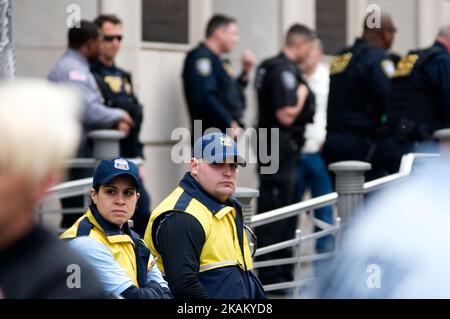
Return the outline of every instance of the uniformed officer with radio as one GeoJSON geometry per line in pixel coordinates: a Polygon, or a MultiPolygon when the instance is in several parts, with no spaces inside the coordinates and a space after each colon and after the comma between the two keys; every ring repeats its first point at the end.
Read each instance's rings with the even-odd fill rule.
{"type": "Polygon", "coordinates": [[[369,161],[375,149],[376,137],[381,125],[382,118],[386,113],[390,84],[390,77],[395,73],[395,67],[386,52],[392,45],[396,29],[391,17],[386,13],[382,13],[379,26],[371,24],[369,20],[371,16],[367,16],[364,22],[364,30],[362,38],[358,38],[352,46],[344,49],[332,60],[330,74],[330,85],[327,116],[327,134],[323,150],[323,156],[326,164],[349,160],[369,161]]]}
{"type": "MultiPolygon", "coordinates": [[[[247,84],[249,73],[254,64],[255,58],[251,51],[245,51],[242,57],[242,72],[239,77],[235,76],[228,60],[222,60],[221,56],[232,51],[238,40],[238,27],[235,19],[222,15],[215,15],[209,20],[206,30],[206,39],[188,54],[185,60],[183,70],[183,82],[185,96],[190,116],[192,135],[196,132],[194,128],[194,121],[201,120],[202,128],[197,134],[203,133],[207,128],[216,128],[225,133],[227,128],[236,129],[243,126],[242,118],[246,105],[244,90],[247,84]]],[[[230,133],[237,133],[233,129],[230,133]]]]}
{"type": "MultiPolygon", "coordinates": [[[[258,150],[260,193],[258,200],[258,213],[282,207],[294,203],[296,199],[297,172],[296,167],[299,152],[304,142],[304,132],[306,123],[312,122],[314,113],[314,97],[307,84],[306,80],[297,65],[308,57],[316,37],[314,32],[303,25],[295,24],[288,30],[283,50],[276,56],[264,61],[258,66],[255,83],[255,87],[257,91],[259,111],[258,128],[258,145],[267,145],[267,150],[278,149],[279,154],[268,154],[274,160],[279,160],[278,171],[267,175],[263,172],[264,166],[273,165],[261,157],[265,152],[258,150]],[[278,145],[272,145],[271,128],[279,131],[279,139],[274,141],[278,145]],[[265,135],[264,129],[268,129],[265,135]]],[[[293,217],[265,226],[256,227],[256,232],[258,239],[258,245],[262,247],[293,238],[297,223],[297,218],[293,217]]],[[[258,274],[264,285],[292,280],[292,266],[277,266],[258,269],[258,274]]],[[[292,253],[287,249],[261,256],[260,260],[291,257],[292,253]]]]}

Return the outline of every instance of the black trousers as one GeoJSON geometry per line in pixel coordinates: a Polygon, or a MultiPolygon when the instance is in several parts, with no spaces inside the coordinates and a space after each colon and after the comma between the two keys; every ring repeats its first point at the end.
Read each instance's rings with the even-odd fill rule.
{"type": "MultiPolygon", "coordinates": [[[[296,202],[297,186],[297,176],[294,166],[291,176],[283,181],[264,179],[260,179],[260,196],[258,199],[258,213],[262,213],[271,210],[292,204],[296,202]]],[[[296,216],[287,219],[261,226],[255,228],[255,232],[258,239],[258,247],[263,247],[280,242],[295,238],[295,231],[298,225],[298,217],[296,216]]],[[[293,280],[293,265],[284,265],[280,266],[276,266],[260,268],[258,270],[258,277],[264,285],[293,280]]],[[[292,257],[292,249],[288,248],[260,256],[256,258],[257,262],[266,260],[292,257]]]]}

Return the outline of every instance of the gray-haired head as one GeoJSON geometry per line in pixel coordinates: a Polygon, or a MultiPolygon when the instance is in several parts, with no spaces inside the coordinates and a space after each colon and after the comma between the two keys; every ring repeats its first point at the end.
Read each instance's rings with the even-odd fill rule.
{"type": "Polygon", "coordinates": [[[450,39],[450,24],[447,24],[440,27],[438,33],[438,37],[446,37],[450,39]]]}

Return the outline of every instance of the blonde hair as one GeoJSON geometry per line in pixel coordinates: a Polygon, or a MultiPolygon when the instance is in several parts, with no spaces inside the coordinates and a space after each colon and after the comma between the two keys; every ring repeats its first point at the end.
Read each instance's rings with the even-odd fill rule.
{"type": "Polygon", "coordinates": [[[44,80],[36,79],[21,79],[9,82],[5,82],[0,85],[0,174],[9,174],[13,176],[25,176],[32,183],[38,183],[47,177],[51,172],[61,169],[63,160],[73,156],[78,145],[81,131],[79,116],[80,112],[80,101],[75,92],[44,80]]]}

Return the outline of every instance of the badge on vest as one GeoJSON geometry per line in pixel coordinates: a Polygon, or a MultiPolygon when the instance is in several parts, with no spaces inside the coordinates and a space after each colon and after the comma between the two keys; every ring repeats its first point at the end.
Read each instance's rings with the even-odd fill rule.
{"type": "Polygon", "coordinates": [[[200,75],[205,77],[210,75],[211,71],[212,71],[212,67],[210,59],[206,58],[201,58],[196,61],[196,67],[197,71],[200,75]]]}
{"type": "Polygon", "coordinates": [[[122,83],[122,78],[117,76],[105,76],[104,79],[105,83],[107,83],[112,92],[117,93],[119,93],[121,89],[123,82],[122,83]]]}
{"type": "Polygon", "coordinates": [[[395,67],[394,63],[390,60],[384,60],[381,62],[381,66],[383,71],[388,78],[392,78],[394,76],[395,72],[395,67]]]}
{"type": "Polygon", "coordinates": [[[234,77],[234,72],[231,65],[229,61],[225,61],[222,63],[224,70],[225,68],[226,73],[231,77],[234,77]]]}
{"type": "Polygon", "coordinates": [[[281,78],[283,86],[288,90],[291,90],[296,89],[297,85],[297,81],[294,74],[290,71],[283,71],[281,74],[281,78]]]}

